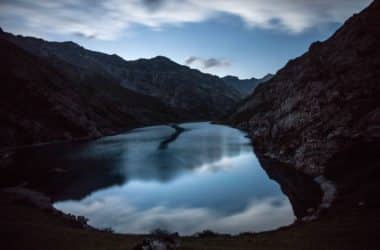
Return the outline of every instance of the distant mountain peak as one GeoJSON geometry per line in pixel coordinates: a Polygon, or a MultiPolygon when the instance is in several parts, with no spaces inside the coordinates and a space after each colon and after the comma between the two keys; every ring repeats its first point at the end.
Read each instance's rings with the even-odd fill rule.
{"type": "Polygon", "coordinates": [[[167,57],[160,55],[157,56],[152,58],[151,57],[150,61],[155,62],[163,63],[168,64],[172,64],[178,66],[179,64],[175,62],[171,59],[167,57]]]}
{"type": "Polygon", "coordinates": [[[231,75],[226,75],[225,77],[221,78],[225,83],[231,87],[235,88],[241,95],[243,97],[247,96],[247,95],[251,94],[258,85],[271,79],[274,76],[271,74],[266,74],[265,76],[261,78],[257,78],[253,77],[248,79],[240,79],[239,77],[231,75]]]}
{"type": "Polygon", "coordinates": [[[159,56],[156,56],[150,59],[155,60],[161,60],[170,61],[172,60],[167,57],[161,55],[157,55],[159,56]]]}
{"type": "Polygon", "coordinates": [[[83,47],[78,44],[74,42],[70,41],[65,41],[61,43],[63,44],[61,45],[69,46],[70,47],[81,48],[83,47]]]}
{"type": "Polygon", "coordinates": [[[274,76],[274,74],[269,73],[267,74],[263,77],[262,78],[262,79],[266,78],[270,78],[274,76]]]}
{"type": "Polygon", "coordinates": [[[235,80],[241,80],[236,76],[231,75],[227,75],[221,78],[224,80],[228,80],[226,81],[235,80]]]}
{"type": "Polygon", "coordinates": [[[177,63],[173,61],[169,58],[161,55],[156,56],[151,58],[142,58],[130,61],[128,62],[147,62],[163,64],[173,64],[178,65],[177,63]]]}

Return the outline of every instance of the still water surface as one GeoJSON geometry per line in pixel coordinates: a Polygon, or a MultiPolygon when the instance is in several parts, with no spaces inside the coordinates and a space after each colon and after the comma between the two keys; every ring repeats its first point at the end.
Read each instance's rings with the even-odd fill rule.
{"type": "Polygon", "coordinates": [[[88,217],[90,225],[99,228],[112,228],[115,232],[128,233],[146,233],[157,228],[188,235],[207,229],[223,233],[256,232],[272,229],[292,223],[295,217],[289,200],[281,191],[277,183],[269,179],[253,152],[250,142],[241,131],[228,127],[204,122],[179,124],[184,130],[167,126],[155,126],[136,129],[126,133],[102,138],[85,144],[65,153],[65,157],[69,156],[71,164],[75,165],[76,171],[81,171],[84,177],[80,178],[80,185],[67,185],[66,191],[86,186],[85,182],[98,181],[103,179],[112,180],[77,197],[64,196],[54,203],[55,207],[65,212],[88,217]],[[96,179],[88,177],[97,175],[96,179]]]}

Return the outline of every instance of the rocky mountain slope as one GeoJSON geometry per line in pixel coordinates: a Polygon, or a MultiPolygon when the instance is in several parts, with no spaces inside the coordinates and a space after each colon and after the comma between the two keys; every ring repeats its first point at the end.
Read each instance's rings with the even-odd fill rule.
{"type": "Polygon", "coordinates": [[[258,79],[253,77],[254,78],[246,79],[239,79],[238,77],[234,76],[226,76],[221,79],[225,82],[225,83],[231,87],[232,87],[238,91],[243,98],[253,93],[253,92],[258,85],[271,79],[273,76],[272,74],[268,74],[263,77],[258,79]]]}
{"type": "Polygon", "coordinates": [[[102,73],[89,73],[56,58],[53,62],[33,55],[18,47],[12,43],[0,37],[0,53],[1,57],[0,78],[0,148],[21,145],[58,140],[64,140],[82,137],[94,137],[119,131],[128,128],[145,124],[168,122],[177,120],[175,111],[163,104],[155,98],[136,93],[120,86],[117,81],[102,73]]]}
{"type": "Polygon", "coordinates": [[[238,91],[224,83],[221,79],[216,76],[204,73],[176,63],[165,57],[161,56],[150,59],[141,59],[133,61],[127,61],[116,55],[110,55],[98,52],[88,50],[72,42],[50,42],[30,37],[16,36],[9,33],[2,32],[0,36],[5,39],[13,43],[29,52],[50,62],[55,65],[57,60],[62,61],[72,65],[77,68],[80,74],[90,74],[99,73],[113,79],[120,85],[141,94],[155,97],[169,106],[177,110],[184,120],[206,120],[215,119],[231,111],[236,105],[240,98],[238,91]]]}
{"type": "Polygon", "coordinates": [[[337,32],[324,42],[316,42],[311,45],[308,52],[301,56],[288,62],[271,80],[258,86],[253,94],[242,103],[230,118],[231,123],[247,130],[252,138],[257,149],[283,162],[288,163],[305,172],[312,175],[336,172],[338,168],[341,176],[356,169],[355,174],[367,172],[368,181],[376,176],[370,173],[379,163],[380,115],[380,1],[374,1],[368,8],[350,18],[337,32]]]}

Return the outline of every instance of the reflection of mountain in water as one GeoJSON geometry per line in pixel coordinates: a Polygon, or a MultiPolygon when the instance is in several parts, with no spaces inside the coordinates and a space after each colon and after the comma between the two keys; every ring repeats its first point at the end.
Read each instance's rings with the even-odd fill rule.
{"type": "Polygon", "coordinates": [[[150,143],[145,140],[145,136],[151,136],[148,130],[146,134],[140,133],[138,140],[145,142],[141,145],[134,140],[134,148],[131,148],[129,154],[123,159],[119,169],[128,179],[151,181],[167,182],[186,172],[191,171],[207,164],[217,162],[226,157],[235,157],[245,153],[251,152],[251,146],[247,144],[248,139],[241,140],[243,135],[239,131],[224,127],[204,123],[203,126],[180,125],[186,133],[179,129],[174,133],[166,126],[167,132],[157,141],[150,143]],[[170,147],[166,146],[170,143],[170,147]]]}
{"type": "Polygon", "coordinates": [[[318,185],[308,176],[298,171],[291,167],[260,155],[256,155],[260,161],[261,165],[271,179],[275,180],[281,186],[281,190],[287,195],[292,205],[294,213],[298,218],[302,218],[308,214],[307,210],[311,208],[316,209],[321,201],[321,197],[322,193],[318,185]]]}
{"type": "Polygon", "coordinates": [[[121,184],[125,181],[124,177],[112,171],[112,165],[109,165],[110,159],[105,157],[91,158],[82,158],[73,160],[68,156],[69,152],[76,151],[80,151],[82,145],[87,145],[86,143],[74,145],[70,144],[52,145],[34,148],[24,149],[13,154],[11,164],[2,170],[3,174],[0,177],[1,186],[13,186],[23,184],[30,188],[41,191],[51,196],[53,200],[76,199],[80,199],[95,190],[117,184],[121,184]]]}
{"type": "Polygon", "coordinates": [[[161,149],[166,149],[170,143],[176,140],[180,135],[182,133],[186,130],[185,129],[175,124],[170,126],[174,129],[175,129],[175,132],[165,140],[160,143],[158,148],[161,149]]]}

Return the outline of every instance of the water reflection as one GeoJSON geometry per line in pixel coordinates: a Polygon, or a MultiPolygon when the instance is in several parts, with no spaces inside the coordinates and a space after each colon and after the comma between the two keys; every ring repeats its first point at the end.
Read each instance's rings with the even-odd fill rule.
{"type": "Polygon", "coordinates": [[[96,192],[79,201],[70,201],[58,202],[54,205],[60,209],[71,213],[84,215],[90,219],[90,224],[99,228],[112,227],[116,232],[141,233],[146,233],[155,228],[164,228],[171,231],[176,231],[182,234],[192,234],[207,228],[215,231],[232,234],[245,231],[260,231],[267,230],[292,223],[294,219],[293,211],[288,199],[281,193],[278,186],[267,179],[264,172],[260,169],[252,169],[249,164],[258,163],[252,154],[244,154],[239,156],[216,162],[212,164],[206,164],[187,175],[183,175],[169,183],[162,183],[155,181],[149,181],[133,180],[122,186],[116,186],[96,192]]]}
{"type": "Polygon", "coordinates": [[[286,196],[282,194],[279,186],[268,178],[252,151],[249,141],[240,131],[228,127],[203,123],[181,124],[182,129],[165,126],[157,126],[134,130],[129,133],[100,139],[88,145],[82,150],[71,156],[77,159],[107,158],[113,167],[112,171],[123,178],[123,184],[97,190],[80,200],[68,200],[56,202],[55,206],[64,211],[88,217],[91,225],[101,228],[110,227],[118,232],[139,233],[146,233],[158,227],[184,234],[191,234],[204,229],[209,229],[225,233],[238,233],[244,231],[263,231],[292,223],[294,219],[292,208],[286,196]]]}
{"type": "MultiPolygon", "coordinates": [[[[163,126],[147,127],[133,130],[127,133],[103,138],[89,142],[54,145],[21,150],[14,154],[13,165],[3,170],[5,178],[0,177],[2,184],[27,183],[27,187],[48,193],[56,201],[54,205],[63,211],[88,217],[90,224],[98,228],[111,227],[117,232],[130,233],[146,233],[158,227],[183,234],[190,234],[206,229],[232,234],[247,231],[263,231],[292,223],[295,219],[289,199],[283,194],[279,185],[270,179],[261,166],[253,151],[249,141],[242,132],[228,127],[206,123],[185,123],[179,127],[163,126]]],[[[281,183],[291,183],[291,175],[271,171],[266,168],[270,176],[281,183]]],[[[293,189],[289,189],[293,201],[297,200],[293,189]]]]}
{"type": "Polygon", "coordinates": [[[322,193],[319,186],[316,182],[312,181],[310,177],[294,169],[294,168],[283,163],[277,162],[272,159],[267,158],[259,154],[256,156],[258,156],[260,163],[263,168],[267,173],[269,177],[279,183],[282,191],[286,194],[290,201],[292,205],[293,210],[297,218],[301,218],[307,215],[310,215],[311,211],[315,211],[318,207],[321,201],[322,197],[322,193]]]}
{"type": "Polygon", "coordinates": [[[283,197],[269,198],[250,202],[245,208],[234,213],[225,213],[205,207],[173,207],[160,205],[144,209],[135,206],[127,197],[119,195],[114,195],[110,194],[99,194],[88,197],[80,202],[74,202],[70,201],[56,204],[57,207],[65,211],[69,211],[75,214],[82,214],[91,219],[90,224],[102,228],[112,227],[117,232],[142,233],[146,233],[156,228],[164,228],[173,232],[179,232],[185,235],[190,235],[208,229],[218,232],[235,234],[241,232],[263,231],[272,229],[280,225],[286,225],[292,222],[293,218],[292,210],[288,201],[283,197]]]}
{"type": "Polygon", "coordinates": [[[199,124],[183,124],[180,129],[176,129],[166,126],[156,126],[142,129],[138,129],[126,134],[107,138],[96,141],[85,150],[79,153],[80,157],[89,158],[97,158],[105,155],[111,158],[110,164],[114,165],[114,169],[127,180],[131,179],[148,180],[154,180],[164,182],[168,181],[183,173],[207,164],[216,162],[220,160],[224,157],[232,157],[247,152],[251,153],[251,148],[246,138],[242,137],[239,131],[222,126],[212,125],[205,123],[199,124]],[[175,140],[181,134],[180,140],[175,140]]]}
{"type": "Polygon", "coordinates": [[[175,129],[175,132],[169,137],[160,143],[158,148],[162,150],[167,148],[170,143],[174,141],[185,131],[187,131],[182,127],[179,126],[175,124],[170,126],[174,129],[175,129]]]}

